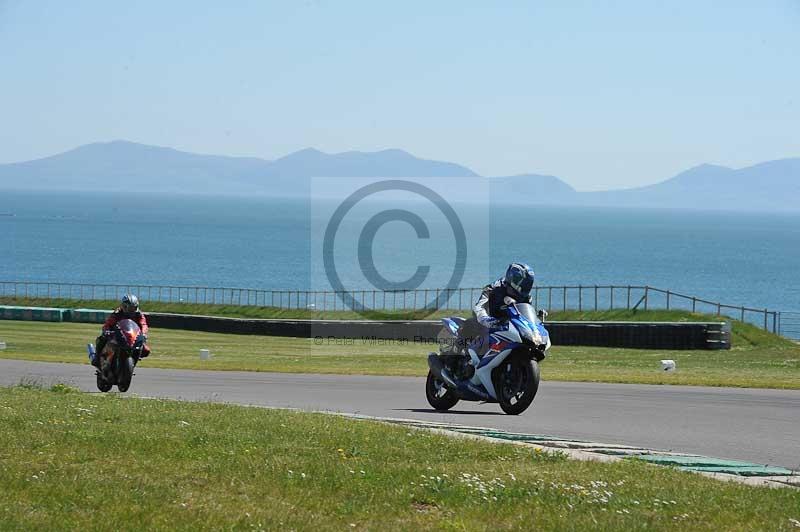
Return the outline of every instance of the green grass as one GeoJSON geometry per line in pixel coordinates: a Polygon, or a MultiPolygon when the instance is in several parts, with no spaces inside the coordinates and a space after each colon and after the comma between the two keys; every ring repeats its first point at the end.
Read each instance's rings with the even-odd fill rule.
{"type": "MultiPolygon", "coordinates": [[[[543,380],[700,385],[800,389],[800,346],[773,336],[762,338],[756,329],[748,344],[741,339],[732,350],[724,351],[655,351],[607,348],[555,346],[541,366],[543,380]],[[671,373],[661,372],[659,359],[676,359],[678,370],[671,373]]],[[[426,354],[436,346],[412,343],[355,341],[344,344],[325,341],[321,343],[309,339],[220,334],[174,330],[153,329],[150,335],[154,354],[143,362],[146,367],[315,373],[425,376],[427,372],[426,354]],[[209,348],[215,356],[207,361],[198,360],[200,348],[209,348]]],[[[0,340],[7,342],[8,348],[0,352],[0,358],[22,359],[55,362],[86,363],[85,344],[94,340],[100,326],[88,324],[0,321],[0,340]]],[[[746,325],[739,334],[743,340],[749,333],[746,325]]]]}
{"type": "Polygon", "coordinates": [[[75,392],[64,386],[45,391],[31,386],[0,389],[0,530],[118,530],[279,529],[318,530],[409,529],[478,530],[793,530],[800,515],[800,490],[753,487],[716,481],[697,475],[631,461],[608,464],[576,461],[518,446],[449,438],[444,435],[335,416],[214,404],[148,400],[75,392]]]}

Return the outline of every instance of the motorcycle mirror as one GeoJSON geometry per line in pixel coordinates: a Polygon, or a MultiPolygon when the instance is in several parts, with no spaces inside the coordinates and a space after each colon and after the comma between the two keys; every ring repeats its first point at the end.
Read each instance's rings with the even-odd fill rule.
{"type": "Polygon", "coordinates": [[[515,299],[509,296],[505,296],[504,299],[504,300],[505,305],[512,305],[516,303],[515,299]]]}
{"type": "Polygon", "coordinates": [[[539,321],[544,321],[547,316],[548,316],[548,312],[546,310],[542,309],[540,309],[537,313],[537,317],[541,320],[539,321]]]}

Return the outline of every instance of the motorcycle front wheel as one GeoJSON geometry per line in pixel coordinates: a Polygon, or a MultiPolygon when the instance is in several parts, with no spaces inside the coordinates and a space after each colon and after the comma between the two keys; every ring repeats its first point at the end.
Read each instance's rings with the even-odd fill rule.
{"type": "Polygon", "coordinates": [[[525,411],[533,401],[538,390],[540,379],[540,373],[538,363],[534,360],[527,360],[519,358],[515,358],[495,369],[494,374],[494,385],[500,407],[506,414],[517,415],[525,411]]]}
{"type": "Polygon", "coordinates": [[[113,385],[105,380],[105,379],[98,370],[96,378],[96,383],[98,390],[105,393],[110,391],[113,385]]]}
{"type": "Polygon", "coordinates": [[[119,392],[125,392],[129,389],[131,382],[135,365],[132,357],[126,357],[124,361],[120,364],[120,371],[117,385],[119,392]]]}
{"type": "Polygon", "coordinates": [[[429,371],[426,382],[426,397],[430,405],[435,409],[439,411],[446,411],[453,407],[459,400],[455,393],[447,388],[443,382],[437,378],[429,371]]]}

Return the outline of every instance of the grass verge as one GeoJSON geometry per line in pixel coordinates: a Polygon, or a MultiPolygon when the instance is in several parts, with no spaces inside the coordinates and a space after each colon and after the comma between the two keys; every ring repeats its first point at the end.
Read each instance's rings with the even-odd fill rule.
{"type": "Polygon", "coordinates": [[[666,530],[792,530],[800,516],[800,490],[749,487],[733,483],[723,483],[685,472],[630,461],[608,464],[579,462],[517,446],[454,439],[432,433],[327,415],[213,404],[119,398],[115,395],[83,394],[62,386],[49,390],[21,387],[0,389],[0,523],[0,529],[140,530],[257,529],[345,530],[356,529],[407,529],[666,530]]]}
{"type": "MultiPolygon", "coordinates": [[[[220,334],[174,330],[153,329],[151,337],[154,354],[142,363],[146,367],[197,369],[412,376],[423,376],[427,373],[426,354],[434,346],[414,343],[361,341],[346,342],[318,341],[309,339],[220,334]],[[201,361],[198,354],[201,348],[210,349],[214,356],[211,360],[201,361]]],[[[555,346],[541,366],[543,380],[724,386],[800,389],[800,347],[790,342],[754,337],[754,344],[736,347],[727,351],[655,351],[606,348],[555,346]],[[678,370],[670,373],[661,372],[659,359],[676,359],[678,370]]],[[[0,352],[0,358],[22,359],[53,362],[86,363],[85,344],[94,340],[99,328],[90,324],[0,321],[0,340],[7,342],[8,348],[0,352]]]]}

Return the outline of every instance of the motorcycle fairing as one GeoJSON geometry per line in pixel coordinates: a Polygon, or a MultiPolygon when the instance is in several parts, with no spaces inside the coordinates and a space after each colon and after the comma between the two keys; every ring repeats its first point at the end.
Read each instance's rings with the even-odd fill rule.
{"type": "Polygon", "coordinates": [[[444,318],[441,320],[444,326],[456,337],[460,328],[462,327],[465,320],[464,318],[456,317],[450,318],[444,318]]]}

